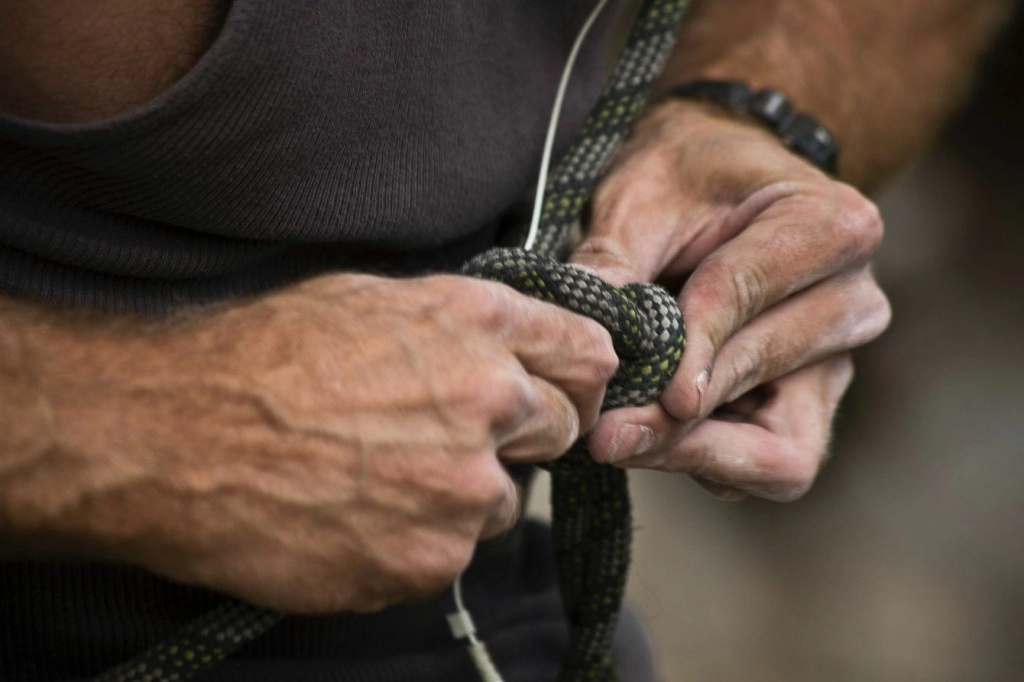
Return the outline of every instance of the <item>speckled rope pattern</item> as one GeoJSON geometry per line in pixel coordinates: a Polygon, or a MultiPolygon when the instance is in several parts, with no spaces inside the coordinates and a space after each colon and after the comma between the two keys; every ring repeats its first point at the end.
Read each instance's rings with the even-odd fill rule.
{"type": "MultiPolygon", "coordinates": [[[[688,4],[687,0],[650,0],[643,4],[626,47],[597,104],[548,182],[535,250],[494,249],[471,260],[462,272],[502,282],[524,293],[551,302],[598,321],[610,331],[621,366],[608,388],[603,409],[651,403],[661,394],[677,368],[686,341],[681,315],[674,298],[658,286],[634,284],[618,289],[585,272],[561,263],[572,249],[584,207],[642,107],[675,42],[676,31],[688,4]]],[[[618,678],[611,656],[613,636],[625,589],[631,548],[632,516],[625,471],[593,462],[581,438],[566,455],[548,467],[552,475],[553,542],[563,601],[569,624],[570,638],[558,682],[611,681],[618,678]]]]}
{"type": "Polygon", "coordinates": [[[642,6],[626,45],[599,99],[565,155],[553,171],[547,185],[540,230],[534,252],[562,261],[573,247],[572,236],[578,227],[583,210],[599,180],[646,101],[652,85],[661,72],[674,46],[677,28],[690,0],[646,0],[642,6]]]}
{"type": "Polygon", "coordinates": [[[95,682],[185,682],[204,669],[217,663],[245,644],[255,639],[279,621],[283,615],[270,610],[231,600],[224,603],[177,633],[172,638],[149,649],[139,656],[97,677],[95,682]]]}
{"type": "MultiPolygon", "coordinates": [[[[562,458],[547,466],[552,475],[553,542],[561,590],[569,624],[570,640],[560,677],[563,682],[615,679],[615,669],[609,653],[623,596],[630,557],[632,522],[625,471],[592,461],[582,438],[562,458]]],[[[535,298],[548,301],[598,321],[609,331],[621,365],[607,388],[602,409],[648,404],[658,397],[670,381],[682,355],[685,340],[680,311],[673,297],[659,286],[632,283],[620,289],[587,272],[534,253],[511,248],[492,250],[469,261],[464,273],[501,282],[535,298]]]]}
{"type": "MultiPolygon", "coordinates": [[[[589,274],[561,263],[571,250],[583,209],[601,176],[643,105],[674,44],[676,29],[689,0],[644,0],[628,42],[597,104],[549,180],[535,249],[528,253],[519,249],[495,249],[470,261],[464,273],[502,281],[530,295],[547,300],[599,321],[611,332],[621,365],[607,392],[604,409],[650,403],[661,393],[678,365],[685,338],[678,308],[667,292],[651,285],[631,285],[618,289],[589,274]]],[[[629,561],[632,523],[625,471],[593,462],[582,440],[551,467],[554,544],[561,588],[570,627],[570,641],[559,682],[609,681],[617,679],[611,656],[611,642],[623,595],[629,561]]],[[[96,678],[96,682],[185,682],[262,634],[283,617],[278,613],[231,600],[163,642],[96,678]]]]}

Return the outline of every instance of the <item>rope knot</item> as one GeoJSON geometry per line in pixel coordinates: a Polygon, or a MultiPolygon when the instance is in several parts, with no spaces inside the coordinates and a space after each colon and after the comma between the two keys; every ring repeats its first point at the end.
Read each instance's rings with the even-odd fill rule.
{"type": "Polygon", "coordinates": [[[608,386],[603,406],[605,410],[621,407],[646,405],[654,401],[667,386],[679,364],[685,345],[685,330],[677,302],[664,288],[651,284],[629,284],[619,289],[586,270],[517,248],[494,248],[474,258],[463,267],[463,274],[504,283],[522,293],[554,304],[597,321],[609,331],[621,365],[608,386]]]}

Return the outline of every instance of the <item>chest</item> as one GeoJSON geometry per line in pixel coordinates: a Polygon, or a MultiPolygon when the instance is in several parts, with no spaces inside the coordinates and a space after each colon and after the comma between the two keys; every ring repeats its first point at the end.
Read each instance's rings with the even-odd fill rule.
{"type": "Polygon", "coordinates": [[[4,20],[0,24],[0,112],[28,119],[58,123],[80,123],[108,118],[143,105],[181,78],[199,59],[216,37],[230,6],[230,0],[161,0],[143,3],[136,0],[23,0],[3,3],[4,20]]]}

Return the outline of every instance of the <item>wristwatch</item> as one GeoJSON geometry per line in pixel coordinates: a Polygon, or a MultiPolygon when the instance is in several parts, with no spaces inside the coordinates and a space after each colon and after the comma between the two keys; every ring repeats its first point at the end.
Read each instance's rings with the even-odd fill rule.
{"type": "Polygon", "coordinates": [[[754,117],[772,130],[789,149],[805,158],[826,172],[834,175],[837,169],[838,145],[833,135],[810,116],[795,111],[787,96],[775,90],[767,89],[755,90],[744,82],[709,80],[690,81],[669,91],[666,96],[685,99],[712,102],[723,106],[733,112],[754,117]]]}

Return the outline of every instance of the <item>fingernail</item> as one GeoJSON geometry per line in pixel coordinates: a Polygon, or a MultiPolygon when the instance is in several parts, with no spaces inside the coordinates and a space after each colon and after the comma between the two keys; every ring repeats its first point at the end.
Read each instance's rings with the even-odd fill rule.
{"type": "Polygon", "coordinates": [[[641,455],[649,451],[655,443],[655,435],[652,429],[646,426],[630,424],[623,424],[618,430],[611,444],[609,456],[609,462],[616,462],[641,455]]]}
{"type": "Polygon", "coordinates": [[[699,480],[700,485],[713,496],[723,502],[738,502],[743,500],[748,496],[747,493],[733,487],[704,480],[699,480]]]}

